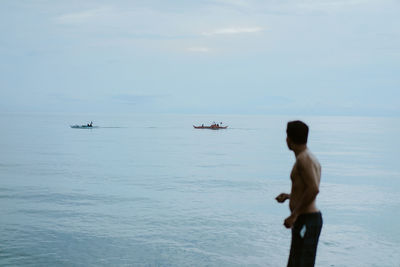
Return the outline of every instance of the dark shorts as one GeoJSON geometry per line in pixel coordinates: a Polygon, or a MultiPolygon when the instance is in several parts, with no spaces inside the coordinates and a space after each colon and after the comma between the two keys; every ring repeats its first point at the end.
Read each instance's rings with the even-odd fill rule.
{"type": "Polygon", "coordinates": [[[292,229],[292,238],[289,258],[287,267],[310,267],[314,266],[318,242],[321,230],[323,223],[322,216],[320,212],[303,214],[298,217],[292,229]]]}

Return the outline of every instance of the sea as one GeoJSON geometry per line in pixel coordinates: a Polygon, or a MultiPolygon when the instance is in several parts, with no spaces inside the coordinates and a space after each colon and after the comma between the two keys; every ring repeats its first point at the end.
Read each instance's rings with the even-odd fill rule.
{"type": "Polygon", "coordinates": [[[400,266],[400,117],[225,115],[129,114],[84,114],[0,113],[0,266],[286,266],[289,252],[291,232],[283,226],[283,221],[289,214],[288,203],[280,204],[273,199],[282,192],[290,193],[291,183],[289,176],[295,157],[285,144],[287,121],[301,119],[310,126],[309,147],[322,165],[321,189],[316,202],[322,213],[324,222],[317,251],[316,266],[400,266]],[[214,121],[229,126],[226,130],[194,129],[192,125],[210,124],[214,121]],[[87,129],[72,129],[69,125],[90,123],[99,128],[87,129]]]}

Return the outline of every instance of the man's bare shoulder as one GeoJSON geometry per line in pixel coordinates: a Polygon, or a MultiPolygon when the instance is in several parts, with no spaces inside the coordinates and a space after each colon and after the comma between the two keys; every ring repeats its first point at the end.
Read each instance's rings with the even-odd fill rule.
{"type": "Polygon", "coordinates": [[[317,158],[312,154],[310,150],[306,149],[306,150],[299,154],[296,158],[296,163],[297,167],[301,169],[313,167],[315,168],[315,167],[319,169],[321,168],[320,164],[317,158]]]}

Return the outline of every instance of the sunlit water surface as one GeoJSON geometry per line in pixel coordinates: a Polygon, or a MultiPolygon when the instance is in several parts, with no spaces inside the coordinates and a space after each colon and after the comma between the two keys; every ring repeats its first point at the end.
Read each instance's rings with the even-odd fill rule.
{"type": "MultiPolygon", "coordinates": [[[[87,115],[0,114],[0,262],[1,266],[271,266],[285,266],[289,252],[290,232],[281,225],[285,217],[289,215],[287,204],[278,204],[273,200],[276,195],[290,190],[289,173],[295,158],[284,143],[286,122],[297,117],[256,116],[101,115],[97,114],[87,115]],[[227,130],[194,130],[192,124],[208,123],[213,120],[222,121],[230,126],[227,130]],[[91,121],[101,127],[96,129],[71,129],[69,125],[91,121]]],[[[318,205],[323,214],[324,223],[317,255],[317,266],[400,266],[400,179],[399,148],[400,118],[333,117],[302,117],[310,126],[309,146],[324,167],[318,205]]]]}

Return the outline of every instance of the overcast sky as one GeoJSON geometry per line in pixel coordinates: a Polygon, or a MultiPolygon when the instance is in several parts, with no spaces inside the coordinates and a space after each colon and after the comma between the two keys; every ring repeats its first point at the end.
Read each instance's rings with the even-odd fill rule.
{"type": "Polygon", "coordinates": [[[115,0],[111,1],[77,0],[33,0],[29,1],[1,0],[0,5],[0,112],[128,112],[269,114],[344,115],[400,115],[400,1],[396,0],[167,0],[115,0]]]}

